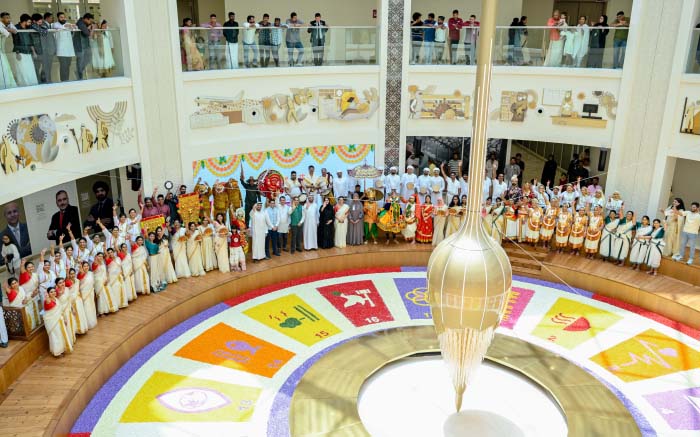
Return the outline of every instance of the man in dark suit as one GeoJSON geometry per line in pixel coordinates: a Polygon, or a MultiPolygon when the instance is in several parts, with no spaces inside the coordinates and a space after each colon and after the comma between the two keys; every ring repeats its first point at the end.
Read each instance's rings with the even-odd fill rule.
{"type": "MultiPolygon", "coordinates": [[[[85,224],[92,227],[93,229],[97,229],[96,222],[98,218],[106,228],[110,230],[114,224],[113,223],[114,212],[113,209],[114,201],[109,197],[110,187],[106,182],[99,180],[93,184],[92,190],[98,202],[91,207],[91,208],[85,224]]],[[[124,211],[120,208],[119,213],[124,211]]]]}
{"type": "MultiPolygon", "coordinates": [[[[21,257],[31,256],[32,252],[28,230],[26,223],[20,223],[20,212],[18,204],[15,202],[10,202],[4,206],[4,215],[7,222],[6,228],[2,231],[1,235],[9,235],[11,242],[17,247],[21,257]]],[[[1,259],[0,264],[2,264],[1,259]]]]}
{"type": "Polygon", "coordinates": [[[76,24],[78,31],[73,33],[73,44],[77,59],[76,64],[76,68],[78,80],[82,80],[84,77],[86,67],[91,61],[90,37],[92,36],[92,32],[94,16],[90,13],[86,13],[76,24]]]}
{"type": "Polygon", "coordinates": [[[71,226],[71,231],[76,237],[82,235],[78,207],[70,205],[68,195],[65,190],[61,190],[56,193],[56,204],[59,210],[52,216],[50,226],[47,235],[47,239],[55,241],[57,245],[60,238],[63,234],[65,243],[69,240],[69,236],[67,230],[69,223],[71,226]]]}
{"type": "Polygon", "coordinates": [[[319,66],[323,65],[324,45],[325,47],[326,35],[328,28],[326,22],[321,19],[321,14],[316,12],[314,20],[310,22],[308,32],[311,36],[310,41],[312,46],[314,63],[315,66],[319,66]]]}

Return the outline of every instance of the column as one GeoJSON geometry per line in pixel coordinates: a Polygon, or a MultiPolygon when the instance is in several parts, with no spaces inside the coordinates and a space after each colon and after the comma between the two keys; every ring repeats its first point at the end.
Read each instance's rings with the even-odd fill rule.
{"type": "Polygon", "coordinates": [[[681,23],[687,19],[688,12],[680,1],[635,0],[630,19],[632,26],[630,30],[622,78],[616,123],[606,188],[607,194],[617,189],[622,194],[627,209],[634,209],[638,214],[650,212],[650,193],[661,177],[654,172],[659,150],[666,147],[662,126],[664,117],[661,116],[669,102],[670,82],[675,66],[675,51],[668,48],[676,47],[679,35],[683,33],[681,23]]]}

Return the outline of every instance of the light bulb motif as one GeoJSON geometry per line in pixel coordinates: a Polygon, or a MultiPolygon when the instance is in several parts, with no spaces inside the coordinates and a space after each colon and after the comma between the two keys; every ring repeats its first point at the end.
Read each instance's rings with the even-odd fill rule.
{"type": "Polygon", "coordinates": [[[470,179],[466,220],[459,231],[442,242],[434,250],[428,263],[428,294],[440,347],[456,392],[456,410],[460,411],[463,395],[475,370],[482,361],[503,315],[512,281],[512,272],[509,260],[503,248],[488,235],[482,224],[481,203],[486,157],[488,108],[492,58],[492,45],[495,29],[495,12],[497,8],[497,0],[482,0],[482,15],[479,41],[472,146],[469,159],[469,171],[470,179]]]}

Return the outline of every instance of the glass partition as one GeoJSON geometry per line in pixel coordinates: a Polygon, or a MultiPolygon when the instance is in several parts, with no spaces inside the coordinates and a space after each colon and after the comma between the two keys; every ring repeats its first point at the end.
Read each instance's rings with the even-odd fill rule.
{"type": "Polygon", "coordinates": [[[200,27],[180,27],[180,42],[182,67],[183,71],[221,70],[227,69],[351,65],[376,65],[378,57],[377,38],[377,27],[328,27],[324,28],[304,26],[292,28],[270,26],[257,28],[241,27],[208,28],[200,27]]]}
{"type": "Polygon", "coordinates": [[[92,30],[89,36],[85,36],[78,29],[66,30],[50,30],[43,34],[30,30],[23,30],[11,28],[6,36],[0,34],[0,89],[4,89],[62,82],[120,76],[124,76],[119,29],[92,30]]]}
{"type": "MultiPolygon", "coordinates": [[[[503,27],[498,26],[494,42],[494,65],[536,66],[579,68],[623,68],[628,28],[619,27],[615,28],[608,27],[568,26],[556,28],[536,26],[503,27]]],[[[476,65],[476,46],[479,38],[478,27],[461,29],[458,36],[450,31],[445,23],[445,27],[413,27],[411,33],[411,64],[433,64],[476,65]]]]}
{"type": "Polygon", "coordinates": [[[700,74],[700,28],[696,28],[692,30],[692,34],[689,53],[688,54],[686,73],[695,74],[700,74]]]}

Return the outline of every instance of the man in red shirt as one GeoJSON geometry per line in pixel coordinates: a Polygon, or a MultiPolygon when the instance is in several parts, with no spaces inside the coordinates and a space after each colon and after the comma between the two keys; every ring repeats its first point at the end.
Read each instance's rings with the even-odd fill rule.
{"type": "Polygon", "coordinates": [[[463,20],[459,16],[459,11],[455,9],[452,14],[452,17],[448,20],[449,36],[451,51],[451,63],[454,65],[457,61],[457,51],[460,38],[460,33],[463,26],[463,20]]]}

